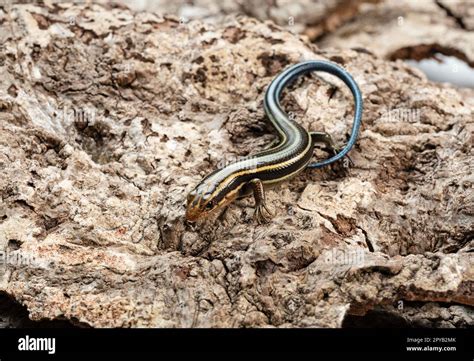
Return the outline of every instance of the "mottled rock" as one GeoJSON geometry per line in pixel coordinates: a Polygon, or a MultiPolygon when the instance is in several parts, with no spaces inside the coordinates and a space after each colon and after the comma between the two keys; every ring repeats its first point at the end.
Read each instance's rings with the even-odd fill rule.
{"type": "Polygon", "coordinates": [[[399,1],[385,1],[374,4],[363,4],[354,18],[326,36],[320,43],[321,47],[364,48],[377,55],[389,59],[411,59],[418,60],[431,57],[436,53],[455,56],[474,67],[474,32],[469,31],[474,14],[474,3],[470,1],[419,1],[401,0],[399,1]],[[463,21],[465,15],[465,26],[463,21]]]}
{"type": "Polygon", "coordinates": [[[461,28],[472,31],[474,28],[474,5],[471,1],[465,0],[456,1],[442,0],[437,0],[437,4],[441,7],[446,11],[447,15],[453,17],[454,19],[461,28]]]}
{"type": "Polygon", "coordinates": [[[333,31],[338,27],[353,18],[358,12],[361,5],[368,2],[375,3],[381,0],[288,0],[266,1],[242,0],[198,0],[190,2],[185,0],[144,0],[140,1],[132,0],[122,0],[126,5],[135,10],[155,11],[161,14],[171,14],[177,16],[184,22],[193,19],[216,23],[223,21],[226,17],[243,15],[253,17],[262,21],[270,21],[283,27],[289,31],[302,34],[313,40],[333,31]]]}

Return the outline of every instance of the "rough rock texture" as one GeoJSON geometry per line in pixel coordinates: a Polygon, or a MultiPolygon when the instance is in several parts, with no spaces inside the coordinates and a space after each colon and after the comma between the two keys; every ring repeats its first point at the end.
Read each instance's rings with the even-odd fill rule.
{"type": "MultiPolygon", "coordinates": [[[[138,11],[142,11],[155,12],[161,14],[174,15],[178,17],[183,21],[197,19],[208,22],[220,22],[225,16],[230,15],[234,16],[239,14],[243,15],[242,0],[192,0],[194,1],[185,0],[118,0],[117,3],[124,4],[133,10],[138,11]]],[[[100,0],[97,2],[105,4],[112,2],[107,0],[100,0]]],[[[254,6],[264,6],[259,1],[254,6]]]]}
{"type": "Polygon", "coordinates": [[[472,308],[468,308],[458,305],[453,305],[431,302],[426,303],[412,302],[399,302],[395,305],[377,307],[369,311],[364,316],[349,315],[345,318],[342,326],[346,328],[366,328],[370,327],[409,328],[417,327],[460,328],[471,327],[474,323],[474,313],[472,308]]]}
{"type": "Polygon", "coordinates": [[[437,4],[444,9],[449,16],[453,17],[461,28],[472,31],[474,28],[474,5],[472,1],[466,0],[460,0],[456,1],[448,0],[437,0],[437,4]]]}
{"type": "Polygon", "coordinates": [[[352,18],[358,13],[360,5],[367,2],[375,3],[379,0],[281,0],[269,2],[256,2],[252,0],[242,0],[242,4],[241,9],[245,14],[261,20],[270,20],[294,32],[297,32],[308,36],[310,40],[314,40],[323,35],[334,30],[342,24],[352,18]]]}
{"type": "Polygon", "coordinates": [[[341,26],[318,43],[321,47],[336,47],[345,48],[362,47],[368,49],[376,55],[390,59],[411,59],[418,60],[429,57],[438,52],[447,55],[454,55],[474,67],[474,32],[472,27],[474,23],[474,1],[413,1],[407,0],[391,1],[387,0],[376,4],[364,4],[355,18],[341,26]]]}
{"type": "Polygon", "coordinates": [[[0,328],[67,328],[76,327],[72,323],[64,320],[57,320],[51,321],[47,320],[39,321],[33,321],[29,319],[29,314],[26,307],[20,305],[9,297],[0,293],[0,328]]]}
{"type": "MultiPolygon", "coordinates": [[[[93,326],[144,327],[341,326],[347,317],[357,318],[374,309],[416,303],[411,319],[424,304],[443,303],[447,326],[472,326],[473,286],[473,120],[472,93],[428,82],[424,75],[399,61],[390,63],[362,50],[320,50],[314,45],[273,24],[242,17],[215,25],[146,13],[137,14],[115,7],[57,5],[46,7],[19,5],[0,11],[0,201],[0,250],[3,256],[0,289],[27,307],[32,319],[64,319],[93,326]],[[258,226],[251,220],[253,200],[245,199],[233,205],[218,219],[194,226],[184,223],[185,195],[202,177],[222,163],[264,147],[274,136],[264,117],[262,97],[270,80],[288,65],[306,59],[328,59],[343,65],[359,83],[366,103],[359,141],[351,154],[355,166],[345,172],[338,167],[307,172],[267,193],[268,201],[276,216],[270,224],[258,226]]],[[[352,119],[352,100],[348,91],[335,79],[305,78],[284,96],[283,106],[306,128],[329,131],[340,144],[346,139],[352,119]]]]}
{"type": "Polygon", "coordinates": [[[266,1],[244,0],[197,0],[193,1],[183,0],[145,0],[141,1],[131,0],[120,1],[135,10],[155,11],[161,14],[173,14],[185,21],[191,19],[197,19],[209,22],[220,22],[227,16],[233,16],[244,15],[253,17],[262,21],[269,20],[292,32],[307,35],[309,39],[314,40],[323,35],[334,30],[346,21],[350,20],[358,11],[361,4],[368,2],[375,3],[380,0],[284,0],[266,1]]]}

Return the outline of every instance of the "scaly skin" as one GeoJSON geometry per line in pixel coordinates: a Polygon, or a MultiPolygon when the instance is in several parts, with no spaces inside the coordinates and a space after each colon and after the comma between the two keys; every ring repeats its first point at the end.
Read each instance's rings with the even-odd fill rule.
{"type": "Polygon", "coordinates": [[[361,93],[356,83],[350,74],[336,64],[324,61],[307,61],[292,66],[285,70],[272,81],[265,94],[264,105],[267,116],[279,134],[280,142],[270,149],[258,153],[243,160],[237,161],[216,170],[204,178],[188,195],[187,204],[186,219],[191,222],[205,218],[228,205],[237,198],[243,197],[253,193],[256,203],[254,216],[258,223],[269,221],[271,214],[265,203],[265,188],[294,177],[306,168],[320,168],[335,162],[345,157],[355,143],[361,123],[363,106],[361,93]],[[339,152],[335,147],[330,135],[326,133],[309,132],[288,117],[286,113],[281,109],[279,102],[283,89],[292,81],[302,75],[314,71],[321,71],[337,76],[348,86],[354,96],[355,106],[354,121],[349,141],[339,152]],[[329,149],[333,155],[329,158],[320,162],[309,163],[313,154],[314,146],[318,142],[323,142],[329,149]]]}

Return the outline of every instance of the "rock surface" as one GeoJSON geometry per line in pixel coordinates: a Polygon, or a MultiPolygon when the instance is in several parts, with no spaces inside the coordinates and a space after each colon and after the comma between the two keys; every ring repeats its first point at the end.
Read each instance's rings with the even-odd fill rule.
{"type": "MultiPolygon", "coordinates": [[[[319,37],[333,31],[345,22],[353,18],[358,12],[361,5],[365,3],[376,3],[381,0],[288,0],[266,1],[242,0],[196,0],[191,2],[186,0],[145,0],[137,2],[136,0],[122,0],[126,5],[137,11],[155,11],[161,14],[172,14],[183,20],[199,19],[208,22],[220,22],[228,16],[246,15],[264,21],[271,21],[283,27],[289,31],[305,35],[311,40],[315,40],[319,37]]],[[[108,0],[100,0],[106,3],[108,0]]]]}
{"type": "Polygon", "coordinates": [[[446,11],[447,15],[451,16],[457,23],[459,27],[470,31],[474,31],[474,5],[471,1],[465,0],[456,1],[442,0],[437,0],[437,4],[446,11]]]}
{"type": "MultiPolygon", "coordinates": [[[[0,59],[0,250],[3,256],[0,289],[27,307],[32,319],[64,319],[96,327],[309,327],[340,327],[348,316],[358,317],[378,307],[398,307],[405,304],[450,304],[443,309],[446,324],[456,326],[472,325],[473,287],[473,116],[472,93],[428,82],[423,74],[400,61],[388,62],[362,49],[324,50],[280,27],[245,17],[231,18],[214,25],[196,20],[184,23],[177,17],[164,17],[151,13],[136,13],[117,7],[55,5],[44,7],[29,4],[0,10],[0,59]],[[275,137],[265,120],[262,103],[264,91],[271,79],[288,65],[307,59],[327,59],[343,65],[359,83],[365,102],[364,120],[358,143],[350,155],[356,165],[345,171],[337,167],[307,172],[267,193],[275,216],[271,224],[257,226],[252,220],[252,199],[246,199],[233,204],[221,218],[194,226],[184,223],[185,194],[206,174],[225,162],[261,149],[275,137]]],[[[303,79],[284,96],[283,105],[305,128],[330,132],[340,145],[346,140],[353,116],[351,94],[335,79],[303,79]]]]}
{"type": "Polygon", "coordinates": [[[454,56],[466,62],[474,68],[474,33],[472,28],[474,21],[474,1],[419,1],[401,0],[399,1],[385,1],[374,4],[366,4],[360,7],[360,11],[351,21],[344,24],[328,35],[318,44],[322,47],[336,47],[345,48],[362,47],[368,49],[376,55],[390,59],[408,59],[419,60],[430,57],[437,53],[454,56]]]}

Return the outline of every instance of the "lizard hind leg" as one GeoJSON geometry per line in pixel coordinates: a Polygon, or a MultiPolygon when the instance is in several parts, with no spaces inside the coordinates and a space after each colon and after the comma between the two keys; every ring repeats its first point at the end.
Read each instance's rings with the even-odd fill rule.
{"type": "MultiPolygon", "coordinates": [[[[340,151],[339,147],[336,146],[335,143],[332,138],[331,135],[325,132],[311,132],[309,133],[312,139],[313,143],[322,143],[324,144],[326,148],[325,150],[327,151],[333,156],[337,155],[340,151]]],[[[318,163],[319,162],[315,162],[308,164],[307,168],[314,168],[314,165],[318,163]]],[[[347,155],[346,156],[349,161],[352,166],[353,162],[351,158],[347,155]]]]}
{"type": "Polygon", "coordinates": [[[330,134],[323,132],[310,132],[310,135],[312,139],[313,143],[323,143],[326,147],[327,151],[333,155],[337,154],[339,149],[336,146],[330,134]]]}

